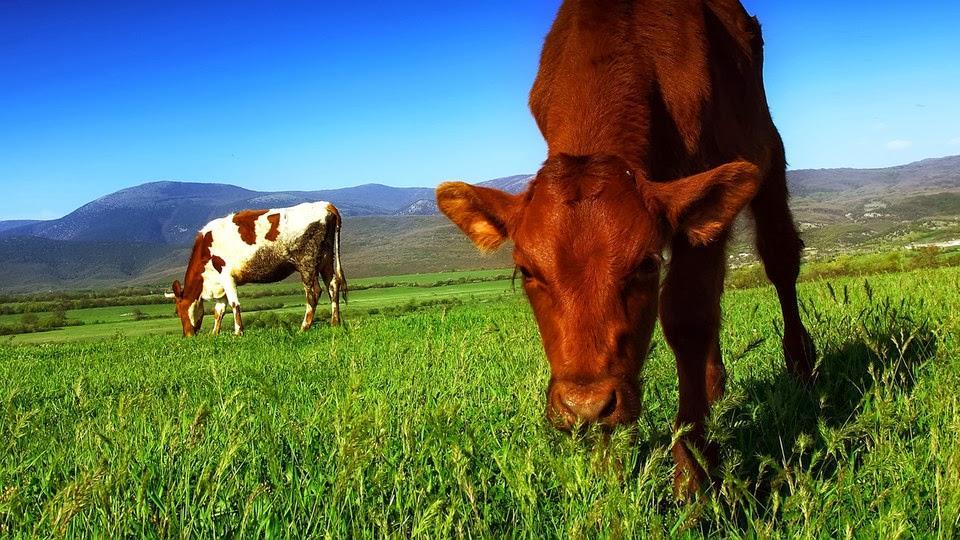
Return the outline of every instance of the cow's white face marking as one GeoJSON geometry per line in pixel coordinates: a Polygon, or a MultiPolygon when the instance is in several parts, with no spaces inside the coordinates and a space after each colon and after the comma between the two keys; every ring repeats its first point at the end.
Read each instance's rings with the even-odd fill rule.
{"type": "Polygon", "coordinates": [[[196,329],[199,320],[201,320],[203,315],[203,302],[202,298],[201,298],[191,304],[188,310],[188,317],[191,324],[196,329]]]}

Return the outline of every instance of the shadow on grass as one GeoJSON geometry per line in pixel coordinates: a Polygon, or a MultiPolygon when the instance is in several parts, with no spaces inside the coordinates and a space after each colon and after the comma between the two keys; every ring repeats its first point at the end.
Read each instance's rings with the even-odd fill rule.
{"type": "MultiPolygon", "coordinates": [[[[807,305],[808,316],[820,350],[814,386],[805,386],[788,374],[778,353],[776,375],[759,375],[729,384],[727,397],[714,406],[707,435],[721,449],[721,467],[713,471],[718,481],[710,491],[711,499],[702,499],[682,510],[686,530],[691,527],[707,536],[734,529],[749,530],[752,523],[780,523],[789,496],[799,474],[815,481],[806,487],[823,485],[816,481],[840,482],[839,468],[857,465],[869,448],[885,409],[878,401],[889,402],[911,393],[923,366],[936,356],[938,340],[923,303],[872,299],[866,308],[856,310],[846,297],[837,301],[837,306],[824,305],[822,313],[807,305]]],[[[636,461],[628,464],[613,459],[612,468],[623,467],[623,480],[633,482],[644,475],[651,456],[671,447],[671,429],[653,426],[641,434],[638,429],[626,433],[637,446],[636,461]]],[[[587,436],[574,437],[574,447],[582,441],[593,451],[604,437],[600,430],[590,429],[587,436]]],[[[678,509],[672,497],[651,499],[660,514],[666,515],[678,509]]],[[[554,439],[561,444],[571,441],[569,435],[557,434],[554,439]]],[[[815,498],[827,495],[814,492],[803,495],[815,498]]],[[[673,461],[664,456],[663,466],[668,468],[673,461]]],[[[670,472],[661,467],[656,470],[666,476],[670,472]]]]}
{"type": "Polygon", "coordinates": [[[922,304],[894,303],[887,299],[872,304],[863,310],[827,320],[821,313],[809,314],[812,319],[827,323],[818,325],[836,333],[817,340],[821,348],[816,383],[811,387],[804,386],[782,369],[773,380],[766,378],[749,379],[736,386],[728,401],[715,410],[711,437],[721,445],[727,474],[751,483],[753,493],[761,504],[776,490],[787,489],[769,471],[787,467],[803,467],[804,471],[821,478],[831,476],[848,454],[846,449],[866,444],[865,427],[858,424],[861,415],[878,396],[894,397],[913,391],[917,369],[936,355],[937,339],[922,304]]]}

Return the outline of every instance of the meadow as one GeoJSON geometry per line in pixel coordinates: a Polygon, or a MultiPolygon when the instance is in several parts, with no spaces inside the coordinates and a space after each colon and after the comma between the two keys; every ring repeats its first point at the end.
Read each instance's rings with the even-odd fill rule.
{"type": "MultiPolygon", "coordinates": [[[[164,286],[64,293],[39,293],[32,295],[13,295],[0,304],[0,342],[11,344],[32,344],[102,339],[117,335],[130,336],[180,333],[180,326],[174,313],[172,301],[163,297],[164,286]],[[44,329],[44,323],[60,316],[63,324],[44,329]],[[39,328],[30,328],[24,321],[37,321],[39,328]]],[[[414,310],[427,305],[448,304],[499,295],[512,290],[511,270],[501,269],[404,275],[350,280],[350,301],[341,305],[346,317],[414,310]]],[[[275,284],[243,286],[240,293],[247,327],[273,326],[296,327],[303,316],[305,299],[300,282],[289,281],[275,284]]],[[[323,297],[318,305],[318,321],[329,320],[329,298],[323,297]]],[[[207,301],[205,311],[210,315],[215,304],[207,301]]],[[[232,327],[232,315],[227,315],[225,328],[232,327]]],[[[213,319],[206,319],[204,330],[210,330],[213,319]]]]}
{"type": "MultiPolygon", "coordinates": [[[[105,338],[39,345],[0,344],[0,536],[210,537],[234,536],[413,537],[956,537],[960,532],[960,342],[960,268],[941,268],[863,277],[820,278],[801,285],[802,306],[821,354],[816,386],[803,389],[785,374],[779,347],[777,301],[769,286],[734,290],[725,295],[722,343],[730,378],[727,395],[714,411],[709,435],[724,448],[717,483],[694,501],[678,502],[672,493],[671,426],[677,399],[674,360],[658,334],[644,373],[644,410],[639,421],[608,436],[593,431],[573,436],[556,431],[543,420],[544,392],[549,373],[530,312],[522,295],[490,272],[473,284],[437,285],[437,276],[426,276],[406,294],[387,287],[356,291],[343,328],[320,325],[305,334],[284,323],[252,328],[245,337],[113,334],[105,338]],[[411,301],[412,295],[452,288],[480,289],[445,302],[411,301]]],[[[174,326],[171,318],[117,324],[174,326]]]]}

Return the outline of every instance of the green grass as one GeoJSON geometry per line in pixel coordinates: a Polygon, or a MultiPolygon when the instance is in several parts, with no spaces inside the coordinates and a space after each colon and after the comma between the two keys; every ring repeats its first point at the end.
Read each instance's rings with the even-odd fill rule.
{"type": "Polygon", "coordinates": [[[117,336],[96,341],[28,346],[0,345],[0,535],[137,537],[310,536],[351,537],[673,537],[955,537],[960,535],[960,342],[960,269],[950,268],[869,277],[813,282],[801,286],[804,311],[821,354],[818,385],[808,391],[785,375],[778,343],[776,298],[769,287],[732,291],[725,297],[722,342],[730,377],[727,397],[716,407],[709,434],[724,448],[719,484],[694,502],[676,503],[671,488],[670,427],[677,405],[674,360],[658,334],[645,373],[644,411],[638,422],[606,438],[594,433],[575,437],[555,431],[543,421],[544,391],[549,373],[530,312],[522,296],[500,291],[454,306],[429,307],[398,315],[361,315],[363,296],[359,293],[343,329],[320,325],[310,333],[253,329],[244,337],[117,336]]]}
{"type": "MultiPolygon", "coordinates": [[[[512,291],[511,281],[497,278],[509,274],[507,270],[401,276],[357,281],[361,287],[375,287],[351,291],[349,303],[341,304],[344,317],[353,318],[367,315],[373,310],[379,311],[413,303],[420,304],[447,300],[476,299],[500,296],[512,291]],[[466,282],[451,285],[433,286],[453,280],[466,282]]],[[[171,303],[79,309],[67,311],[67,320],[83,322],[82,326],[71,326],[55,330],[0,337],[0,343],[17,344],[33,344],[78,341],[109,338],[119,334],[127,336],[138,336],[154,334],[176,334],[181,331],[171,303]],[[134,310],[139,310],[149,320],[135,320],[134,310]]],[[[301,285],[285,283],[269,286],[253,286],[240,288],[241,302],[247,314],[246,322],[264,307],[270,307],[269,311],[290,319],[302,318],[305,302],[301,285]],[[273,307],[282,304],[280,308],[273,307]]],[[[318,317],[318,325],[329,319],[329,300],[325,296],[317,307],[323,317],[318,317]]],[[[23,315],[0,315],[0,325],[20,323],[23,315]]],[[[227,315],[224,322],[226,328],[232,328],[232,315],[227,315]]],[[[34,314],[41,319],[51,317],[50,311],[34,314]]],[[[212,327],[212,320],[209,316],[204,322],[205,331],[212,327]]],[[[213,303],[206,303],[208,313],[213,307],[213,303]]]]}
{"type": "MultiPolygon", "coordinates": [[[[17,312],[29,304],[29,313],[0,314],[0,334],[12,334],[16,337],[0,337],[14,343],[47,343],[99,339],[120,333],[128,336],[156,333],[175,333],[180,325],[174,318],[170,301],[162,297],[163,288],[154,287],[152,294],[149,288],[10,295],[3,298],[0,309],[17,312]],[[23,321],[28,316],[42,324],[54,319],[53,305],[87,306],[91,302],[108,303],[109,307],[66,308],[65,317],[67,324],[81,324],[51,331],[29,333],[31,327],[23,321]],[[156,323],[157,318],[169,319],[169,324],[156,323]]],[[[425,304],[448,303],[499,295],[512,289],[509,280],[512,269],[485,270],[404,275],[351,280],[353,303],[344,307],[346,315],[351,318],[377,312],[394,313],[421,307],[425,304]]],[[[960,249],[925,248],[918,250],[894,250],[883,253],[870,252],[842,254],[808,261],[803,267],[801,280],[806,281],[844,276],[864,276],[917,269],[960,265],[960,249]]],[[[250,320],[293,327],[304,308],[302,285],[288,281],[269,285],[249,285],[241,289],[242,308],[249,314],[259,312],[250,320]],[[260,317],[269,310],[270,316],[260,317]]],[[[763,268],[758,263],[733,269],[728,275],[728,287],[741,289],[765,285],[767,281],[763,268]]],[[[207,304],[207,311],[212,313],[213,305],[207,304]]]]}

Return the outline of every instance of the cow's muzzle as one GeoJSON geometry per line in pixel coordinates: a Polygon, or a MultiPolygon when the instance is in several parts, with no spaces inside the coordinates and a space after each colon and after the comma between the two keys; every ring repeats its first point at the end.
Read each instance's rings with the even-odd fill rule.
{"type": "Polygon", "coordinates": [[[596,381],[582,381],[560,380],[552,381],[547,396],[547,415],[559,429],[569,430],[578,425],[587,424],[599,424],[607,428],[635,421],[639,413],[639,386],[637,382],[622,381],[615,378],[607,378],[596,381]]]}

